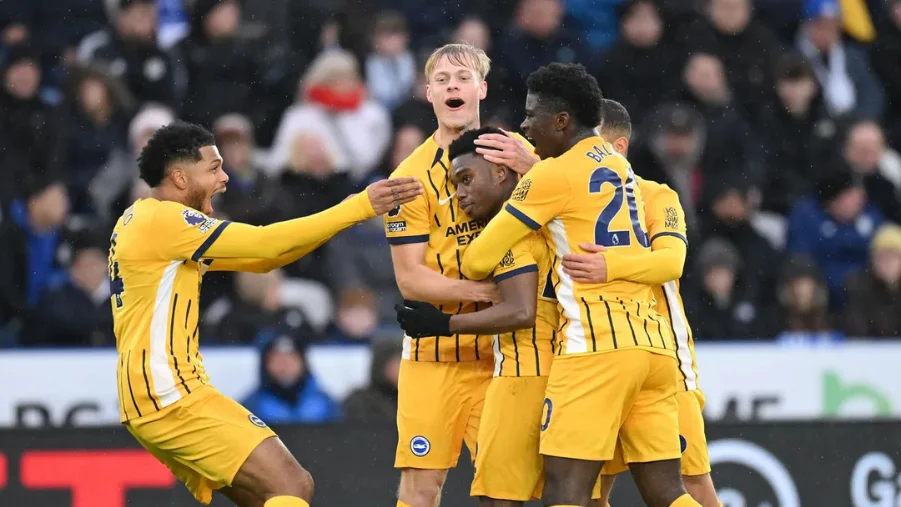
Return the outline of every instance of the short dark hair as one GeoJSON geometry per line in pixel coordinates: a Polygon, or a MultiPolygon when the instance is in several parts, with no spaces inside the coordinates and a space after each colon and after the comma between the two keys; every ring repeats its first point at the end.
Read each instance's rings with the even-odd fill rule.
{"type": "Polygon", "coordinates": [[[614,132],[628,139],[631,138],[632,130],[631,118],[625,107],[620,103],[611,99],[603,99],[602,103],[601,114],[602,118],[601,127],[602,131],[614,132]]]}
{"type": "Polygon", "coordinates": [[[584,127],[594,128],[601,122],[600,113],[603,97],[602,93],[595,77],[590,74],[582,64],[562,63],[555,62],[542,67],[530,74],[526,83],[529,92],[538,95],[559,111],[565,111],[575,118],[584,127]]]}
{"type": "Polygon", "coordinates": [[[815,79],[814,73],[812,68],[808,61],[801,55],[796,53],[786,53],[777,60],[774,71],[774,76],[776,81],[784,81],[782,80],[796,81],[804,78],[815,79]]]}
{"type": "Polygon", "coordinates": [[[448,146],[448,156],[451,161],[460,156],[469,153],[475,154],[477,146],[474,141],[483,134],[495,134],[506,135],[501,129],[491,126],[484,126],[477,129],[468,130],[464,132],[448,146]]]}
{"type": "Polygon", "coordinates": [[[203,159],[199,148],[215,145],[215,136],[206,129],[198,125],[177,120],[156,131],[142,150],[138,158],[138,164],[141,178],[151,187],[156,187],[164,180],[169,168],[173,163],[187,161],[195,163],[203,159]]]}

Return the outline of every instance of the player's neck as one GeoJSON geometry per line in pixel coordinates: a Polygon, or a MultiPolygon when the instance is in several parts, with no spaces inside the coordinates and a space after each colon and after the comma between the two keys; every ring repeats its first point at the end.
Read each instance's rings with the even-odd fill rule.
{"type": "Polygon", "coordinates": [[[460,136],[464,131],[480,128],[480,122],[477,117],[473,123],[462,128],[454,128],[443,125],[440,123],[437,131],[434,136],[434,140],[439,146],[445,150],[447,150],[450,144],[460,136]]]}
{"type": "Polygon", "coordinates": [[[597,136],[598,134],[594,128],[588,129],[582,129],[574,133],[564,144],[564,148],[563,152],[569,151],[571,149],[580,142],[588,138],[597,136]]]}
{"type": "Polygon", "coordinates": [[[187,206],[187,204],[179,193],[166,186],[162,185],[151,189],[150,197],[160,201],[170,201],[179,203],[187,206]]]}

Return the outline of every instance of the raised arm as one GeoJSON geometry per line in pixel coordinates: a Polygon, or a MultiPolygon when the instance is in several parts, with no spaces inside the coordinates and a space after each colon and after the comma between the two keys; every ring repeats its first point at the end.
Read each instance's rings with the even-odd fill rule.
{"type": "Polygon", "coordinates": [[[169,202],[163,203],[154,218],[155,226],[166,234],[156,243],[158,254],[167,259],[190,259],[196,262],[205,259],[238,259],[285,260],[294,255],[300,256],[314,249],[339,232],[359,222],[386,212],[399,203],[408,202],[422,193],[421,184],[412,178],[400,178],[393,180],[384,180],[371,185],[366,192],[352,197],[339,204],[320,213],[263,227],[212,219],[178,204],[169,202]]]}

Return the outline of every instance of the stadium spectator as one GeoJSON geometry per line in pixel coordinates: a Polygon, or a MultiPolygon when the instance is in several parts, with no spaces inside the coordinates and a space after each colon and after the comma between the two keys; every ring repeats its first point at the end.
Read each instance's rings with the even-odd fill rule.
{"type": "Polygon", "coordinates": [[[8,49],[2,73],[2,89],[0,93],[0,158],[0,202],[5,206],[26,191],[24,184],[32,174],[44,178],[65,178],[65,132],[58,110],[44,101],[40,95],[42,72],[38,63],[39,57],[33,47],[26,45],[17,45],[8,49]]]}
{"type": "Polygon", "coordinates": [[[870,56],[874,70],[883,84],[886,94],[887,103],[886,116],[890,144],[894,146],[901,146],[901,68],[898,64],[901,60],[901,0],[890,0],[885,3],[886,12],[884,16],[876,18],[879,22],[877,26],[878,36],[870,49],[870,56]]]}
{"type": "Polygon", "coordinates": [[[238,0],[196,0],[190,13],[190,34],[182,41],[179,50],[187,70],[187,91],[181,110],[183,119],[204,125],[211,125],[215,119],[226,113],[237,112],[248,115],[262,109],[262,102],[266,101],[267,91],[264,87],[262,55],[257,54],[250,41],[239,32],[241,21],[241,8],[238,0]]]}
{"type": "Polygon", "coordinates": [[[748,299],[742,290],[745,280],[741,280],[742,258],[735,246],[720,238],[712,238],[704,243],[697,254],[696,261],[700,280],[695,299],[686,300],[686,306],[693,329],[695,339],[739,340],[756,339],[767,336],[763,331],[761,308],[755,301],[748,299]]]}
{"type": "Polygon", "coordinates": [[[894,224],[885,224],[877,231],[870,246],[870,262],[867,268],[852,275],[848,282],[848,304],[845,314],[845,331],[850,337],[863,338],[896,338],[901,335],[901,227],[894,224]]]}
{"type": "Polygon", "coordinates": [[[804,14],[805,21],[800,30],[797,44],[798,50],[810,60],[831,113],[837,115],[852,114],[858,117],[878,119],[882,118],[885,108],[885,92],[872,69],[866,52],[851,43],[841,41],[841,24],[838,0],[806,0],[804,14]]]}
{"type": "Polygon", "coordinates": [[[401,359],[402,345],[399,340],[384,340],[373,343],[370,371],[370,382],[368,386],[355,390],[348,395],[343,404],[344,421],[366,424],[376,424],[393,423],[397,417],[398,377],[401,359]]]}
{"type": "Polygon", "coordinates": [[[775,334],[780,341],[791,343],[813,343],[821,341],[835,341],[844,338],[837,332],[828,312],[829,304],[829,290],[816,264],[808,257],[802,255],[792,257],[783,267],[777,290],[778,313],[766,319],[770,326],[777,326],[770,330],[770,335],[775,334]]]}
{"type": "Polygon", "coordinates": [[[668,84],[678,79],[683,56],[668,43],[666,29],[658,4],[652,0],[628,0],[621,6],[619,39],[604,55],[602,70],[597,76],[604,95],[611,97],[623,104],[629,112],[636,132],[658,103],[678,98],[678,90],[668,84]]]}
{"type": "MultiPolygon", "coordinates": [[[[432,104],[427,100],[426,89],[427,84],[424,71],[425,60],[420,59],[418,65],[412,93],[393,113],[392,120],[393,125],[400,127],[408,125],[414,125],[429,135],[433,134],[438,126],[435,117],[432,104]]],[[[393,171],[393,166],[386,175],[393,171]]]]}
{"type": "Polygon", "coordinates": [[[0,321],[20,328],[30,319],[46,289],[56,284],[64,276],[62,252],[66,233],[64,226],[67,220],[69,204],[64,184],[57,180],[37,180],[32,182],[25,198],[13,202],[9,208],[8,215],[0,224],[0,272],[0,321]]]}
{"type": "Polygon", "coordinates": [[[768,183],[764,186],[761,208],[781,214],[787,213],[792,203],[813,191],[813,184],[826,161],[831,156],[839,130],[839,121],[831,116],[824,102],[819,84],[808,62],[801,56],[795,53],[786,53],[776,62],[775,71],[777,103],[774,108],[762,113],[770,117],[763,122],[768,126],[764,131],[771,169],[768,173],[768,183]]]}
{"type": "Polygon", "coordinates": [[[120,0],[111,28],[103,29],[86,36],[78,46],[77,60],[82,66],[96,65],[107,73],[122,80],[138,100],[159,102],[174,107],[179,103],[183,83],[179,83],[178,69],[172,56],[157,46],[157,8],[154,0],[120,0]]]}
{"type": "Polygon", "coordinates": [[[28,346],[110,346],[115,344],[112,317],[110,310],[110,287],[108,271],[108,246],[86,233],[84,238],[75,241],[71,260],[65,278],[45,291],[38,306],[42,311],[27,321],[22,343],[28,346]]]}
{"type": "Polygon", "coordinates": [[[703,53],[694,53],[689,58],[684,69],[683,80],[685,88],[684,99],[695,107],[706,120],[706,139],[700,165],[704,179],[725,171],[740,174],[755,188],[759,188],[765,180],[765,169],[760,153],[762,151],[748,121],[741,113],[741,108],[737,106],[734,93],[729,87],[722,62],[717,56],[703,53]]]}
{"type": "Polygon", "coordinates": [[[321,390],[316,379],[307,368],[306,351],[306,341],[309,337],[310,329],[298,329],[285,334],[279,327],[264,332],[258,339],[258,344],[261,351],[260,372],[260,386],[240,403],[251,412],[270,424],[307,423],[324,423],[336,421],[340,418],[340,406],[321,390]]]}
{"type": "Polygon", "coordinates": [[[98,209],[90,192],[96,178],[107,164],[117,164],[124,157],[128,157],[127,125],[133,104],[132,96],[120,81],[107,77],[94,69],[78,68],[72,70],[67,98],[70,135],[67,140],[67,177],[73,213],[107,213],[107,209],[98,209]]]}
{"type": "Polygon", "coordinates": [[[709,191],[711,202],[709,218],[705,222],[700,238],[720,237],[728,241],[740,252],[753,253],[744,255],[742,265],[737,271],[737,278],[743,284],[742,291],[744,296],[756,302],[760,302],[772,299],[777,273],[773,273],[773,266],[781,265],[781,257],[764,237],[756,231],[751,221],[752,208],[749,199],[750,186],[741,174],[723,174],[710,180],[709,191]]]}
{"type": "Polygon", "coordinates": [[[357,62],[352,54],[344,50],[334,49],[322,53],[312,64],[302,80],[300,101],[288,109],[282,118],[271,151],[268,169],[273,173],[281,172],[290,158],[294,141],[298,134],[307,133],[321,136],[327,150],[334,158],[337,171],[347,173],[355,183],[364,180],[380,161],[390,142],[390,117],[381,105],[366,97],[366,90],[360,79],[357,62]]]}
{"type": "Polygon", "coordinates": [[[376,17],[372,39],[372,50],[366,58],[365,69],[367,88],[375,99],[389,110],[393,110],[403,102],[410,93],[415,82],[418,71],[413,53],[409,47],[409,35],[405,18],[399,12],[387,11],[381,13],[376,17]]]}
{"type": "Polygon", "coordinates": [[[292,197],[280,186],[278,181],[266,175],[253,158],[256,148],[253,126],[247,117],[238,113],[230,113],[220,117],[213,123],[213,132],[216,136],[218,147],[223,157],[225,169],[229,177],[228,192],[214,196],[214,207],[219,215],[230,220],[256,225],[265,225],[293,217],[292,212],[292,197]]]}
{"type": "Polygon", "coordinates": [[[851,125],[844,142],[844,157],[857,176],[861,178],[869,200],[889,221],[901,223],[901,173],[901,156],[886,147],[884,133],[879,124],[871,120],[864,120],[851,125]]]}
{"type": "Polygon", "coordinates": [[[772,107],[774,95],[773,63],[785,49],[772,31],[753,17],[751,0],[711,0],[706,6],[704,19],[696,21],[689,33],[689,47],[697,51],[709,52],[721,58],[730,88],[735,91],[735,101],[743,116],[752,121],[758,121],[757,114],[772,107]]]}
{"type": "Polygon", "coordinates": [[[375,294],[364,288],[349,288],[340,292],[337,299],[338,303],[334,322],[328,331],[327,341],[335,343],[366,343],[373,338],[379,324],[379,314],[375,294]]]}
{"type": "Polygon", "coordinates": [[[794,207],[789,217],[787,252],[791,254],[803,254],[813,259],[825,276],[829,289],[830,310],[842,309],[846,301],[844,282],[848,274],[865,266],[867,262],[869,242],[883,220],[882,214],[868,201],[862,184],[844,164],[838,164],[820,177],[816,184],[817,196],[801,200],[794,207]]]}

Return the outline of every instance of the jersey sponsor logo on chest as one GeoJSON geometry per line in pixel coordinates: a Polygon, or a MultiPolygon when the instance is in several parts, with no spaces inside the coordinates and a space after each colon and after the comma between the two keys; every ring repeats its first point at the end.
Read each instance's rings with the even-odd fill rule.
{"type": "Polygon", "coordinates": [[[483,228],[487,225],[487,221],[475,220],[470,220],[470,221],[454,224],[446,227],[445,234],[445,238],[455,237],[458,246],[465,246],[472,242],[479,234],[483,228]]]}

